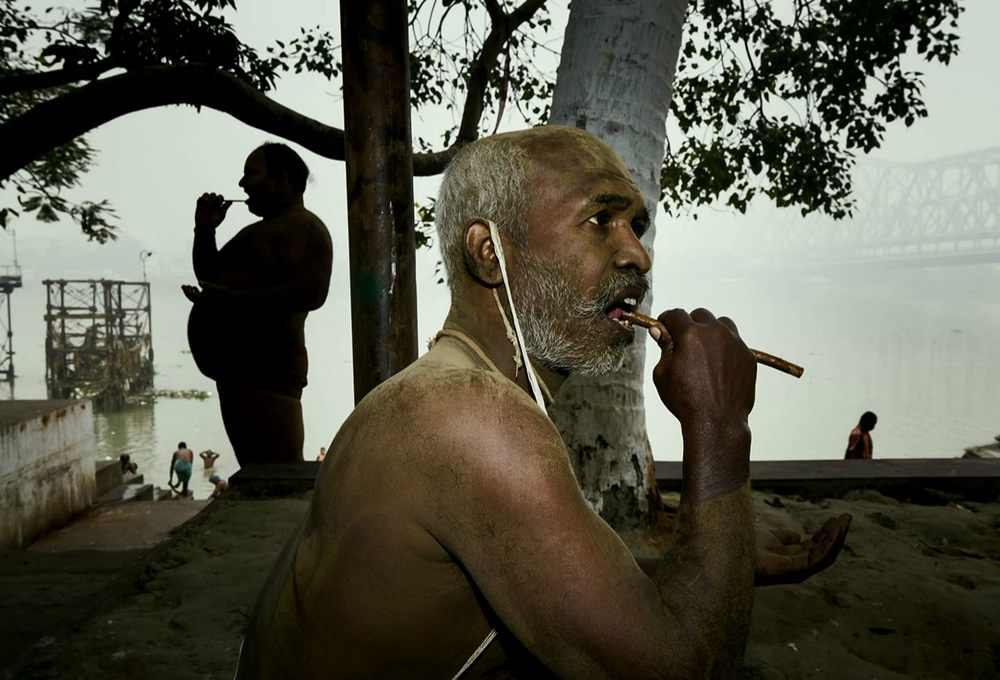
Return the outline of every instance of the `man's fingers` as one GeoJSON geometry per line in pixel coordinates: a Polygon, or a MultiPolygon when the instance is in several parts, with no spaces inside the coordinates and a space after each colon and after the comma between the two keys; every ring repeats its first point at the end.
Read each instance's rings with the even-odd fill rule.
{"type": "Polygon", "coordinates": [[[739,336],[739,332],[735,323],[728,317],[724,316],[718,318],[718,322],[728,328],[734,335],[739,336]]]}
{"type": "Polygon", "coordinates": [[[795,531],[778,529],[774,529],[769,532],[784,545],[791,545],[801,543],[801,534],[795,531]]]}
{"type": "Polygon", "coordinates": [[[851,514],[844,514],[838,517],[829,518],[813,538],[818,548],[815,554],[816,566],[815,571],[820,571],[832,565],[836,560],[844,544],[852,518],[851,514]]]}
{"type": "Polygon", "coordinates": [[[692,317],[683,309],[675,308],[667,311],[659,315],[658,320],[669,330],[679,328],[692,323],[692,317]]]}
{"type": "Polygon", "coordinates": [[[706,324],[717,321],[717,320],[713,313],[704,308],[697,308],[691,312],[690,317],[692,320],[698,323],[706,323],[706,324]]]}

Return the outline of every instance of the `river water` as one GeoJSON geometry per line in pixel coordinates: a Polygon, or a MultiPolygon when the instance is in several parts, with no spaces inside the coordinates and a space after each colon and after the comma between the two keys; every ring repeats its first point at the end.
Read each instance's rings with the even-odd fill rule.
{"type": "MultiPolygon", "coordinates": [[[[703,306],[732,317],[749,345],[806,366],[801,381],[765,368],[759,371],[757,401],[751,419],[754,441],[752,457],[756,460],[842,458],[848,434],[864,410],[876,411],[880,419],[873,435],[876,457],[949,457],[961,455],[964,446],[988,443],[1000,430],[1000,269],[991,265],[875,273],[838,279],[798,274],[724,278],[688,263],[660,263],[654,273],[654,308],[703,306]]],[[[224,478],[238,469],[222,425],[212,382],[198,372],[186,346],[185,328],[189,304],[179,291],[181,279],[151,279],[152,321],[157,389],[204,389],[212,394],[207,400],[162,399],[117,413],[96,413],[94,426],[99,458],[113,459],[128,452],[148,481],[165,488],[172,453],[182,439],[197,453],[209,448],[222,454],[215,467],[224,478]]],[[[303,396],[307,459],[328,444],[353,405],[348,300],[334,293],[324,308],[310,316],[307,326],[311,381],[303,396]]],[[[24,286],[11,296],[17,377],[12,394],[21,399],[44,399],[44,290],[39,277],[25,276],[24,286]]],[[[681,443],[676,422],[659,403],[650,380],[646,380],[647,426],[656,459],[679,460],[681,443]]],[[[420,338],[431,337],[447,312],[447,290],[429,279],[420,283],[420,338]]],[[[197,461],[192,486],[196,497],[205,498],[211,490],[207,471],[197,461]]],[[[334,290],[346,290],[346,272],[336,272],[334,290]]],[[[655,358],[650,341],[647,375],[655,358]]]]}

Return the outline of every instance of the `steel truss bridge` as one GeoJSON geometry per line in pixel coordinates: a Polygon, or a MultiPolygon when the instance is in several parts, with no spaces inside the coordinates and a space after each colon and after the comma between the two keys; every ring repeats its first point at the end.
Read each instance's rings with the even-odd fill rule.
{"type": "Polygon", "coordinates": [[[1000,147],[925,162],[906,164],[866,161],[857,165],[854,174],[854,193],[857,205],[853,218],[837,220],[824,216],[801,217],[794,209],[771,209],[764,227],[743,230],[734,241],[757,266],[800,267],[814,269],[867,267],[923,267],[1000,262],[1000,147]]]}

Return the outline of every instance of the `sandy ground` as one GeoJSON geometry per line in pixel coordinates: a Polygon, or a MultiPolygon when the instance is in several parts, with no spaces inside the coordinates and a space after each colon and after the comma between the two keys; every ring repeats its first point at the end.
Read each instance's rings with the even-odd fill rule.
{"type": "MultiPolygon", "coordinates": [[[[873,492],[856,492],[844,498],[814,503],[757,492],[754,505],[760,521],[769,526],[812,532],[829,516],[849,511],[855,518],[843,553],[834,566],[803,584],[757,588],[744,677],[757,679],[842,678],[853,680],[918,678],[967,680],[1000,676],[1000,504],[955,503],[933,506],[903,504],[873,492]]],[[[18,654],[7,651],[0,665],[0,677],[22,680],[56,678],[231,679],[243,630],[254,598],[279,548],[308,505],[308,494],[297,498],[216,501],[170,535],[169,539],[136,558],[136,551],[122,552],[121,569],[96,596],[92,588],[72,621],[44,630],[34,642],[25,639],[18,654]]],[[[40,614],[16,605],[4,613],[28,623],[40,614]]],[[[0,576],[0,599],[9,597],[18,580],[0,576]]],[[[70,553],[83,563],[96,560],[94,550],[70,553]]]]}

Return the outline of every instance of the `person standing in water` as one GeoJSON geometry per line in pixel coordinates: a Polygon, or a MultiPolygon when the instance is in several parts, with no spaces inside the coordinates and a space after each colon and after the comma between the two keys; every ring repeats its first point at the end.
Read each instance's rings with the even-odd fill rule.
{"type": "Polygon", "coordinates": [[[174,453],[171,460],[170,469],[170,474],[168,485],[174,492],[186,497],[188,494],[188,486],[192,473],[194,456],[193,451],[189,449],[184,441],[178,442],[178,448],[174,453]],[[179,492],[173,481],[173,475],[176,472],[181,489],[179,492]]]}

